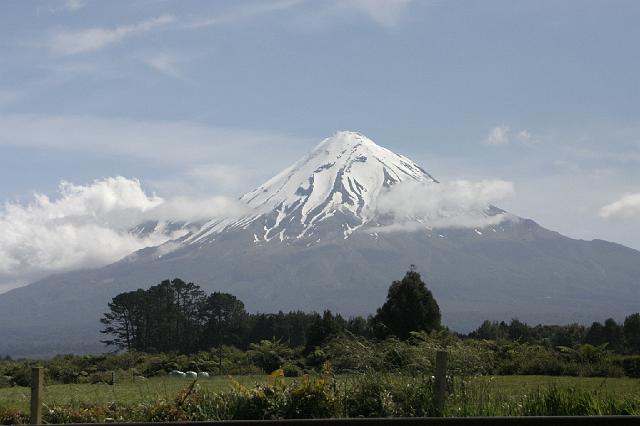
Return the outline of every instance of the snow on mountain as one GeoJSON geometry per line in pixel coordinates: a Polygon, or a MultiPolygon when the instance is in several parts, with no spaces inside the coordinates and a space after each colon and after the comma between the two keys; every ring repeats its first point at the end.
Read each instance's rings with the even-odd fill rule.
{"type": "Polygon", "coordinates": [[[251,213],[239,219],[216,220],[209,223],[189,238],[186,242],[202,242],[222,231],[247,227],[258,222],[263,225],[260,234],[255,235],[256,241],[268,241],[274,238],[282,240],[293,238],[298,239],[311,236],[316,226],[327,219],[341,216],[345,237],[372,220],[375,215],[375,202],[382,191],[399,182],[408,181],[427,183],[438,183],[435,179],[413,161],[378,145],[364,135],[349,131],[341,131],[323,141],[304,157],[256,189],[240,197],[252,209],[251,213]]]}

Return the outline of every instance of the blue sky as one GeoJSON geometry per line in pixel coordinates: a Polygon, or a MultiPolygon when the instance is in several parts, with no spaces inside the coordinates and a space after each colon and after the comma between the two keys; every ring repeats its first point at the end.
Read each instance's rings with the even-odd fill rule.
{"type": "Polygon", "coordinates": [[[469,179],[500,179],[514,183],[515,195],[500,205],[519,215],[535,219],[544,226],[575,238],[612,240],[640,249],[640,30],[640,4],[636,1],[543,1],[315,0],[209,1],[132,0],[128,1],[66,0],[30,1],[6,0],[0,6],[0,201],[25,207],[34,201],[34,192],[57,197],[60,180],[88,186],[95,180],[116,176],[138,179],[147,195],[200,197],[241,195],[282,169],[336,130],[348,129],[362,132],[380,144],[412,158],[440,180],[469,179]]]}

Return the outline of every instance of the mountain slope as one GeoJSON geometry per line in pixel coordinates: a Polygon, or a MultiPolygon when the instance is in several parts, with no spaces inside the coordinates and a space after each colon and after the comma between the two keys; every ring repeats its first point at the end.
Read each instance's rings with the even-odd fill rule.
{"type": "MultiPolygon", "coordinates": [[[[438,185],[435,179],[409,159],[396,155],[353,132],[342,132],[318,145],[309,155],[242,198],[252,209],[246,216],[211,222],[183,238],[156,248],[144,249],[102,269],[56,275],[0,296],[0,354],[33,355],[60,352],[100,350],[98,320],[110,298],[123,291],[153,285],[163,279],[177,277],[193,281],[208,290],[228,291],[240,297],[251,311],[312,310],[330,309],[347,314],[370,314],[383,302],[390,282],[401,277],[411,264],[417,265],[442,308],[444,323],[459,331],[476,327],[484,319],[508,319],[515,317],[532,322],[588,322],[638,311],[640,304],[640,252],[610,242],[574,240],[545,229],[528,219],[506,220],[483,229],[467,228],[433,229],[416,218],[421,226],[412,232],[376,232],[387,219],[376,212],[376,198],[399,182],[414,181],[426,185],[438,185]]],[[[495,215],[503,212],[494,208],[479,214],[495,215]]]]}

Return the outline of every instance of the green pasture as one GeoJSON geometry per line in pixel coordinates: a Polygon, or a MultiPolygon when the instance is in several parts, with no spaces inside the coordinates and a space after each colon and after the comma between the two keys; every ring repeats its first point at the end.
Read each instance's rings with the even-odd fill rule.
{"type": "Polygon", "coordinates": [[[574,387],[582,390],[621,394],[631,394],[640,395],[640,379],[620,378],[568,377],[570,376],[544,376],[528,375],[526,376],[482,376],[473,378],[472,383],[477,386],[488,389],[495,392],[500,392],[516,394],[520,394],[554,386],[563,388],[566,387],[574,387]]]}
{"type": "MultiPolygon", "coordinates": [[[[515,400],[533,392],[551,387],[579,389],[585,391],[611,395],[616,397],[635,396],[640,397],[640,379],[616,378],[596,378],[537,376],[482,376],[471,379],[464,383],[465,388],[464,397],[470,400],[489,399],[496,401],[506,401],[515,400]]],[[[118,383],[114,386],[105,384],[65,384],[45,386],[44,405],[65,405],[78,406],[84,404],[105,404],[110,402],[139,403],[173,399],[180,390],[191,384],[193,380],[174,378],[155,378],[126,383],[118,383]]],[[[198,379],[199,386],[210,391],[222,391],[230,389],[234,380],[245,386],[273,380],[268,376],[215,376],[205,379],[198,379]]],[[[25,387],[0,388],[0,408],[14,408],[25,412],[29,410],[30,389],[25,387]]],[[[350,376],[338,376],[338,382],[350,381],[350,376]]],[[[456,406],[464,401],[456,401],[456,406]]],[[[457,398],[462,397],[459,391],[457,398]]]]}
{"type": "MultiPolygon", "coordinates": [[[[179,391],[191,384],[194,380],[166,377],[157,377],[144,380],[137,380],[133,382],[118,383],[114,386],[106,384],[56,384],[44,387],[44,404],[59,405],[77,405],[84,403],[104,404],[110,402],[138,403],[164,399],[166,400],[174,398],[179,391]]],[[[198,378],[198,383],[202,388],[212,391],[218,391],[227,389],[232,385],[232,381],[236,381],[244,386],[268,380],[269,376],[213,376],[209,379],[198,378]]],[[[14,387],[12,388],[0,388],[0,407],[10,407],[28,411],[30,399],[30,389],[26,387],[14,387]]]]}

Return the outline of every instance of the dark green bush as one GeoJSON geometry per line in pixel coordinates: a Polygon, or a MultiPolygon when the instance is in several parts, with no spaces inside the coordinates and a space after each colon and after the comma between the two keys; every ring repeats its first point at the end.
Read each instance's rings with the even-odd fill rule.
{"type": "Polygon", "coordinates": [[[276,340],[263,340],[258,344],[252,343],[247,354],[255,365],[263,369],[266,373],[270,373],[280,368],[285,362],[291,358],[292,354],[292,350],[287,346],[276,340]]]}
{"type": "Polygon", "coordinates": [[[31,385],[31,364],[25,364],[23,365],[17,365],[15,369],[11,372],[10,376],[11,376],[16,386],[24,386],[26,387],[31,385]]]}
{"type": "Polygon", "coordinates": [[[285,377],[299,377],[303,375],[303,371],[301,367],[291,362],[286,362],[282,367],[283,372],[285,377]]]}
{"type": "Polygon", "coordinates": [[[633,355],[631,356],[619,356],[611,358],[612,363],[622,368],[625,376],[632,378],[640,378],[640,355],[633,355]]]}

